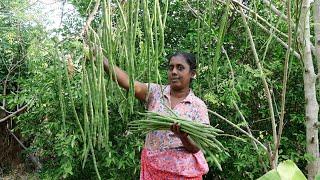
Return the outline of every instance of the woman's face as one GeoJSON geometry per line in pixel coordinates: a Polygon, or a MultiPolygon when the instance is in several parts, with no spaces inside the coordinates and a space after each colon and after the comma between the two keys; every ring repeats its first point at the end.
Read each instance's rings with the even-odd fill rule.
{"type": "Polygon", "coordinates": [[[180,90],[184,88],[189,87],[190,81],[193,76],[194,78],[195,73],[196,72],[192,70],[191,72],[190,67],[185,58],[183,56],[177,55],[179,56],[175,56],[171,57],[169,64],[168,77],[171,88],[175,90],[180,90]]]}

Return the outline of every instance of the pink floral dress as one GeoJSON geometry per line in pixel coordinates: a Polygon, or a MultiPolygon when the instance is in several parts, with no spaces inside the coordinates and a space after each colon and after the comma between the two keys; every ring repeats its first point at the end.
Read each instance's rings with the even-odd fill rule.
{"type": "MultiPolygon", "coordinates": [[[[200,151],[194,154],[187,152],[184,147],[180,139],[174,135],[171,131],[160,130],[158,131],[154,131],[149,133],[146,138],[144,147],[141,156],[141,167],[140,180],[192,180],[190,179],[198,180],[202,179],[202,175],[206,174],[209,169],[203,153],[200,151]]],[[[149,87],[149,92],[146,101],[148,110],[164,115],[174,116],[172,113],[191,121],[198,121],[202,123],[209,124],[208,112],[206,106],[202,100],[195,96],[191,90],[187,97],[172,109],[170,107],[170,85],[165,86],[156,84],[147,84],[149,87]]]]}

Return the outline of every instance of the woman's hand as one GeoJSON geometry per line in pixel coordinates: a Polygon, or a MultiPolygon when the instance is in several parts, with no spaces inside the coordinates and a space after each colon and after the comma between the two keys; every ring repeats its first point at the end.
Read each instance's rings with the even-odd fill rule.
{"type": "Polygon", "coordinates": [[[180,125],[178,123],[174,123],[171,127],[172,128],[170,128],[173,133],[180,138],[181,141],[186,150],[191,153],[197,153],[200,149],[193,141],[191,138],[189,138],[187,133],[181,131],[180,129],[180,125]]]}
{"type": "MultiPolygon", "coordinates": [[[[112,76],[112,79],[118,82],[119,85],[124,88],[124,89],[129,90],[129,78],[126,72],[122,70],[118,67],[114,65],[115,66],[112,66],[114,73],[112,76]]],[[[146,96],[148,91],[148,86],[144,83],[140,83],[142,82],[135,81],[134,84],[135,97],[142,101],[144,101],[146,100],[146,96]]],[[[103,65],[105,72],[109,73],[110,65],[108,60],[105,56],[103,60],[103,65]]]]}
{"type": "Polygon", "coordinates": [[[106,71],[109,67],[109,62],[107,58],[106,57],[103,59],[103,64],[106,71]]]}
{"type": "Polygon", "coordinates": [[[180,125],[178,123],[174,123],[171,127],[172,128],[170,128],[173,133],[181,139],[183,139],[187,138],[188,134],[184,132],[183,133],[180,129],[180,125]]]}

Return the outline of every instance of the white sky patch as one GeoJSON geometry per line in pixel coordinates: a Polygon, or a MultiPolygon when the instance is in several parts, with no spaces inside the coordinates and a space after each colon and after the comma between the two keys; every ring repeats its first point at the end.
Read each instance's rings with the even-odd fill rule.
{"type": "Polygon", "coordinates": [[[64,18],[66,14],[76,12],[74,6],[66,1],[62,0],[29,0],[30,4],[32,4],[30,11],[37,11],[37,19],[44,24],[44,25],[48,31],[51,31],[58,28],[62,26],[61,19],[63,23],[63,18],[64,18]]]}

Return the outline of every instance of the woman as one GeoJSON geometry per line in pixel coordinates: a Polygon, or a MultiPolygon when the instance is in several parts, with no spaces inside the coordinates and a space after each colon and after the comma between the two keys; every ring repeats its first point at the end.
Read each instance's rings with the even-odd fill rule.
{"type": "MultiPolygon", "coordinates": [[[[141,167],[140,180],[181,179],[188,180],[193,179],[195,180],[202,179],[202,176],[208,172],[208,166],[203,154],[194,142],[189,138],[187,133],[181,132],[178,124],[173,124],[170,131],[155,131],[151,132],[147,135],[144,148],[141,155],[141,167]]],[[[168,74],[169,84],[164,86],[156,84],[147,84],[136,81],[134,82],[135,96],[140,100],[146,102],[149,111],[156,112],[163,115],[173,115],[173,113],[183,118],[193,121],[198,121],[202,123],[209,124],[208,113],[206,106],[203,101],[196,97],[190,88],[190,84],[196,73],[196,60],[194,56],[189,53],[180,52],[173,55],[169,58],[169,67],[168,74]]],[[[116,79],[121,87],[129,90],[129,79],[127,74],[118,67],[114,67],[116,79]]],[[[109,71],[109,67],[108,60],[104,60],[104,67],[105,71],[109,71]]]]}

